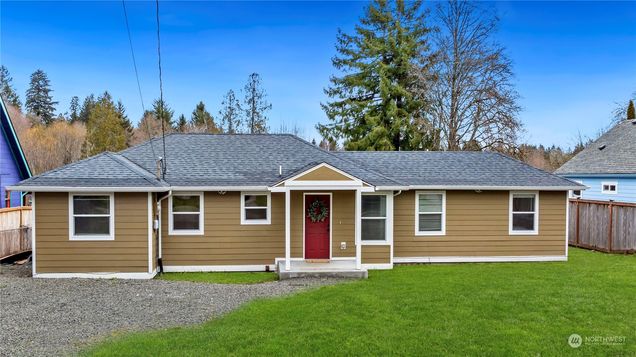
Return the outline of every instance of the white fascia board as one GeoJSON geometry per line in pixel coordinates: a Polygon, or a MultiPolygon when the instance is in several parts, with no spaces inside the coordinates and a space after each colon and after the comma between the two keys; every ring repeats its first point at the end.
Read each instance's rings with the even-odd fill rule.
{"type": "Polygon", "coordinates": [[[170,189],[175,192],[180,191],[267,191],[269,187],[265,186],[171,186],[170,189]]]}
{"type": "Polygon", "coordinates": [[[376,186],[377,191],[384,190],[471,190],[494,191],[510,191],[508,190],[527,191],[531,190],[538,191],[559,191],[580,190],[584,190],[586,186],[471,186],[459,185],[455,186],[449,185],[413,185],[409,186],[376,186]]]}
{"type": "Polygon", "coordinates": [[[168,187],[155,187],[151,188],[147,187],[73,187],[51,186],[7,186],[7,190],[13,191],[34,192],[166,192],[171,189],[168,187]]]}

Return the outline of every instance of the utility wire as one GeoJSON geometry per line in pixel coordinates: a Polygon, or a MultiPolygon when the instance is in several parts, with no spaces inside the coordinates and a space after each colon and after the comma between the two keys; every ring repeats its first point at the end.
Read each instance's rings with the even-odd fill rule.
{"type": "Polygon", "coordinates": [[[139,97],[141,102],[142,110],[143,110],[142,119],[145,123],[147,134],[151,148],[153,161],[156,160],[157,157],[152,140],[152,136],[150,132],[148,121],[143,119],[146,113],[140,82],[136,62],[136,58],[134,52],[134,46],[133,46],[131,33],[126,9],[125,0],[122,0],[123,11],[124,13],[129,42],[133,63],[134,69],[138,90],[139,97]]]}
{"type": "Polygon", "coordinates": [[[160,35],[160,28],[159,5],[159,0],[156,0],[156,10],[157,32],[157,46],[158,56],[159,78],[160,98],[159,115],[161,123],[162,135],[163,149],[162,172],[163,177],[165,178],[165,174],[167,170],[167,163],[165,141],[165,129],[163,115],[164,102],[163,99],[162,73],[161,58],[160,35]]]}

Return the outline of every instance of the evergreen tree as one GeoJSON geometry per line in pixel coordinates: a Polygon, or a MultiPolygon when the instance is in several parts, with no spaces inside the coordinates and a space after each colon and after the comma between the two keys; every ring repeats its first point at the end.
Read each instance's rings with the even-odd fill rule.
{"type": "Polygon", "coordinates": [[[95,96],[91,94],[85,98],[83,102],[82,107],[79,114],[79,118],[78,119],[82,122],[86,124],[87,123],[90,116],[90,114],[96,103],[95,96]]]}
{"type": "Polygon", "coordinates": [[[111,97],[107,92],[99,98],[90,112],[89,119],[86,127],[87,131],[87,135],[85,145],[85,155],[90,156],[95,155],[105,151],[119,151],[125,149],[127,139],[125,130],[122,124],[121,114],[113,102],[111,97]]]}
{"type": "Polygon", "coordinates": [[[30,86],[26,93],[26,98],[25,105],[28,112],[38,116],[46,125],[53,121],[55,109],[55,105],[59,103],[54,101],[51,95],[50,82],[48,77],[44,71],[38,69],[30,76],[30,86]]]}
{"type": "Polygon", "coordinates": [[[16,91],[12,83],[13,80],[7,68],[3,64],[0,68],[0,94],[5,101],[19,109],[21,109],[22,104],[16,91]]]}
{"type": "Polygon", "coordinates": [[[187,128],[187,121],[185,115],[181,114],[178,119],[177,124],[177,131],[182,133],[186,132],[187,128]]]}
{"type": "Polygon", "coordinates": [[[222,109],[218,112],[222,120],[222,128],[226,133],[233,134],[238,133],[242,133],[243,130],[242,125],[242,119],[241,117],[242,111],[240,103],[237,99],[233,90],[229,90],[226,95],[225,95],[221,105],[222,109]]]}
{"type": "Polygon", "coordinates": [[[630,119],[636,119],[636,108],[635,108],[633,100],[630,100],[628,105],[627,112],[627,117],[625,117],[629,120],[630,119]]]}
{"type": "Polygon", "coordinates": [[[134,130],[132,123],[128,117],[126,113],[125,108],[121,100],[117,100],[116,109],[121,121],[121,124],[126,134],[126,145],[130,146],[132,145],[134,130]]]}
{"type": "Polygon", "coordinates": [[[364,16],[355,28],[355,34],[351,35],[339,31],[336,46],[337,54],[332,61],[334,67],[345,75],[330,77],[331,84],[325,91],[332,101],[321,105],[331,123],[316,126],[320,133],[331,141],[342,139],[347,150],[413,150],[429,148],[431,144],[423,128],[424,101],[415,96],[415,84],[419,84],[415,77],[427,72],[432,62],[427,38],[430,30],[427,26],[426,13],[421,8],[421,1],[414,2],[374,0],[367,8],[364,16]]]}
{"type": "Polygon", "coordinates": [[[268,130],[266,112],[272,108],[272,105],[266,100],[266,92],[261,86],[261,79],[259,73],[253,73],[248,76],[248,81],[244,88],[245,95],[244,102],[245,115],[247,128],[249,133],[266,133],[268,130]]]}
{"type": "Polygon", "coordinates": [[[79,120],[79,109],[80,111],[79,104],[79,97],[74,95],[71,99],[69,108],[70,112],[70,114],[69,118],[71,122],[72,123],[78,120],[79,120]]]}
{"type": "Polygon", "coordinates": [[[221,131],[217,126],[212,115],[206,110],[204,102],[200,101],[196,106],[192,114],[191,119],[191,123],[194,127],[201,128],[205,128],[205,132],[214,133],[220,133],[221,131]]]}
{"type": "Polygon", "coordinates": [[[166,132],[172,126],[173,122],[172,117],[173,119],[174,112],[165,102],[160,99],[156,99],[153,103],[153,111],[156,118],[163,120],[165,126],[166,132]]]}

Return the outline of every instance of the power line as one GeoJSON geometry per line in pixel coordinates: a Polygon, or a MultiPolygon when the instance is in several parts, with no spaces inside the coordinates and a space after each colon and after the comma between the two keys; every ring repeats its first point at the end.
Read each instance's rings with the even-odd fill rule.
{"type": "Polygon", "coordinates": [[[165,132],[163,114],[163,109],[165,104],[163,100],[162,72],[161,59],[160,34],[160,28],[159,5],[159,0],[156,0],[156,10],[157,32],[157,46],[158,58],[159,76],[160,98],[159,115],[161,123],[162,135],[163,151],[162,170],[162,174],[164,177],[167,170],[167,163],[165,143],[165,132]]]}
{"type": "Polygon", "coordinates": [[[157,156],[153,144],[149,126],[148,121],[144,119],[146,111],[142,94],[136,61],[130,28],[126,9],[125,0],[122,0],[123,11],[124,13],[130,48],[133,62],[135,75],[140,99],[143,112],[142,117],[142,121],[144,121],[152,152],[153,160],[156,160],[157,156]]]}

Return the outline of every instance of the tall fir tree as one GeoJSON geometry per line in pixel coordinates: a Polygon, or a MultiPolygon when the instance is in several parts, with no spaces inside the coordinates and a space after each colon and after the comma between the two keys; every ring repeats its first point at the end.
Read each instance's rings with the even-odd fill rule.
{"type": "Polygon", "coordinates": [[[267,96],[265,91],[262,87],[260,74],[256,73],[249,74],[248,81],[244,88],[244,92],[245,96],[243,104],[244,106],[247,129],[249,133],[266,133],[268,130],[266,113],[273,107],[267,100],[267,96]]]}
{"type": "Polygon", "coordinates": [[[156,99],[153,103],[153,112],[156,118],[162,119],[166,127],[165,129],[168,130],[171,126],[172,128],[174,111],[163,101],[160,99],[156,99]]]}
{"type": "Polygon", "coordinates": [[[21,109],[22,104],[18,95],[12,83],[13,79],[10,74],[7,68],[3,64],[0,68],[0,94],[5,101],[19,109],[21,109]]]}
{"type": "Polygon", "coordinates": [[[219,111],[219,115],[221,118],[222,127],[223,131],[229,134],[243,133],[242,111],[240,103],[238,99],[237,99],[233,90],[229,90],[224,97],[221,106],[221,110],[219,111]]]}
{"type": "Polygon", "coordinates": [[[126,113],[125,107],[122,101],[118,100],[116,105],[116,109],[121,121],[121,124],[126,134],[126,145],[131,147],[134,133],[134,128],[132,123],[128,117],[126,113]]]}
{"type": "Polygon", "coordinates": [[[422,131],[424,118],[425,102],[414,95],[417,89],[413,84],[420,84],[414,78],[429,70],[433,57],[429,51],[428,35],[431,30],[427,25],[427,12],[421,9],[421,1],[407,2],[400,0],[395,1],[374,0],[367,8],[364,16],[356,27],[353,35],[346,34],[339,30],[336,47],[338,54],[331,60],[335,69],[345,74],[329,78],[331,83],[325,90],[331,101],[321,105],[331,123],[316,126],[322,136],[332,141],[343,139],[346,150],[410,150],[427,149],[432,145],[428,133],[422,131]]]}
{"type": "Polygon", "coordinates": [[[79,97],[74,95],[71,99],[69,107],[69,111],[70,111],[69,115],[69,119],[71,123],[78,121],[79,119],[80,108],[79,107],[79,97]]]}
{"type": "Polygon", "coordinates": [[[119,151],[125,149],[127,140],[126,131],[122,124],[121,115],[111,97],[107,92],[100,96],[90,112],[89,119],[86,127],[87,131],[87,135],[85,145],[85,155],[90,156],[95,155],[105,151],[119,151]]]}
{"type": "Polygon", "coordinates": [[[220,133],[221,131],[217,126],[212,115],[208,112],[202,100],[196,106],[192,113],[191,119],[191,123],[193,127],[200,128],[204,128],[205,132],[212,133],[220,133]]]}
{"type": "Polygon", "coordinates": [[[95,96],[91,94],[85,98],[81,107],[78,119],[85,124],[87,123],[90,116],[90,113],[94,107],[96,103],[95,96]]]}
{"type": "Polygon", "coordinates": [[[30,76],[30,86],[26,93],[25,107],[29,113],[36,115],[41,119],[43,123],[47,125],[53,121],[54,118],[55,106],[59,103],[54,101],[51,95],[50,80],[43,70],[38,69],[30,76]]]}
{"type": "Polygon", "coordinates": [[[186,118],[184,114],[181,114],[178,119],[177,122],[176,126],[176,130],[181,133],[185,133],[187,131],[187,127],[188,123],[186,118]]]}
{"type": "Polygon", "coordinates": [[[625,117],[629,120],[632,119],[636,119],[636,109],[634,105],[634,101],[632,100],[630,100],[627,109],[627,117],[625,117]]]}

